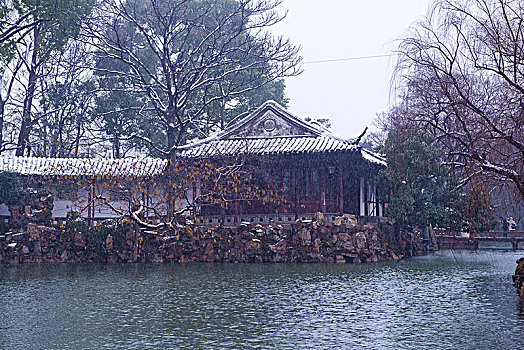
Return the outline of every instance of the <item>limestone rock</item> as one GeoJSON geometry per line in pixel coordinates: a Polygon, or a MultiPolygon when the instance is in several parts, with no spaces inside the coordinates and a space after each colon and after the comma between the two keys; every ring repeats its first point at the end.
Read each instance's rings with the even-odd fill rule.
{"type": "Polygon", "coordinates": [[[326,221],[324,214],[320,212],[316,212],[313,220],[319,225],[323,225],[327,222],[326,221]]]}
{"type": "Polygon", "coordinates": [[[106,237],[105,242],[105,246],[107,250],[112,250],[113,248],[113,238],[111,234],[108,234],[106,237]]]}
{"type": "Polygon", "coordinates": [[[338,234],[338,239],[343,242],[347,242],[350,238],[349,234],[345,232],[342,232],[338,234]]]}
{"type": "Polygon", "coordinates": [[[11,220],[15,221],[20,220],[20,210],[19,206],[15,205],[11,205],[13,206],[9,206],[10,216],[11,214],[11,220]]]}
{"type": "Polygon", "coordinates": [[[347,226],[352,227],[354,227],[358,225],[358,222],[356,216],[351,214],[344,214],[343,217],[345,218],[345,222],[347,226]]]}
{"type": "Polygon", "coordinates": [[[29,224],[28,222],[26,231],[32,239],[37,239],[39,238],[42,231],[40,227],[39,228],[36,224],[30,223],[29,224]]]}
{"type": "Polygon", "coordinates": [[[253,239],[247,243],[247,249],[249,250],[253,250],[260,249],[261,247],[261,245],[260,240],[256,239],[253,239]]]}
{"type": "Polygon", "coordinates": [[[395,252],[391,251],[391,256],[393,260],[400,260],[400,259],[395,252]]]}
{"type": "Polygon", "coordinates": [[[34,243],[34,247],[33,250],[36,256],[40,255],[42,253],[41,244],[40,240],[36,240],[34,243]]]}
{"type": "Polygon", "coordinates": [[[373,254],[373,255],[366,258],[366,262],[374,262],[372,263],[378,262],[378,258],[377,256],[373,254]]]}
{"type": "Polygon", "coordinates": [[[317,253],[321,252],[320,251],[320,250],[322,243],[320,239],[321,238],[316,238],[314,242],[313,250],[317,253]]]}
{"type": "Polygon", "coordinates": [[[353,242],[347,241],[342,244],[342,249],[347,250],[345,251],[350,251],[354,249],[354,247],[352,243],[353,242]]]}
{"type": "Polygon", "coordinates": [[[299,232],[298,234],[301,240],[301,244],[304,245],[309,246],[311,243],[311,232],[306,228],[302,228],[299,232]]]}
{"type": "Polygon", "coordinates": [[[11,239],[14,241],[23,241],[25,238],[25,233],[17,233],[12,235],[11,234],[11,239]]]}
{"type": "Polygon", "coordinates": [[[360,249],[362,249],[366,247],[366,236],[364,232],[358,232],[355,234],[356,246],[360,249]]]}
{"type": "Polygon", "coordinates": [[[286,241],[283,239],[282,239],[273,245],[269,245],[270,250],[274,252],[274,253],[281,254],[285,253],[286,249],[286,241]]]}
{"type": "MultiPolygon", "coordinates": [[[[346,215],[335,218],[333,223],[328,223],[322,213],[316,213],[315,221],[305,220],[281,225],[274,223],[267,225],[254,224],[232,227],[207,227],[190,224],[181,224],[175,228],[161,232],[143,232],[142,236],[136,237],[136,231],[130,225],[128,229],[120,230],[114,225],[115,231],[105,237],[91,234],[87,226],[83,232],[74,234],[72,248],[69,239],[70,233],[64,235],[64,229],[56,229],[25,221],[23,226],[12,228],[10,232],[0,236],[0,263],[28,263],[40,261],[51,262],[132,262],[137,255],[140,262],[228,262],[232,263],[249,262],[296,262],[357,263],[401,259],[404,253],[408,256],[421,252],[423,248],[420,236],[407,231],[393,241],[387,232],[380,230],[374,225],[358,225],[354,216],[346,215]],[[104,245],[106,249],[97,249],[104,245]],[[391,248],[400,253],[395,254],[391,248]]],[[[23,208],[23,203],[20,207],[20,215],[23,208]]]]}
{"type": "Polygon", "coordinates": [[[86,248],[86,240],[84,235],[80,233],[76,233],[74,237],[74,243],[77,250],[82,250],[86,248]]]}

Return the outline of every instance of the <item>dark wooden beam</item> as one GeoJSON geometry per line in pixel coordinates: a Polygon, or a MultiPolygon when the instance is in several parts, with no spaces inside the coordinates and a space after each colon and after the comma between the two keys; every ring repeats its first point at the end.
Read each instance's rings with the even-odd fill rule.
{"type": "Polygon", "coordinates": [[[339,209],[340,215],[343,215],[343,175],[342,171],[343,171],[342,165],[343,164],[339,163],[339,209]]]}
{"type": "Polygon", "coordinates": [[[321,212],[325,213],[326,211],[326,195],[325,178],[326,176],[325,171],[325,167],[321,168],[319,168],[320,186],[320,204],[321,212]]]}

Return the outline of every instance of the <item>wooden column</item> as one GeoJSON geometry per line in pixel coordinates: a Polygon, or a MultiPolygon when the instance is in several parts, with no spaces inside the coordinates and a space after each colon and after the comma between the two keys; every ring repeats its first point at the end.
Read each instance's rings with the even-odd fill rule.
{"type": "Polygon", "coordinates": [[[149,181],[147,181],[146,184],[146,201],[145,199],[146,207],[146,216],[148,219],[149,215],[149,208],[151,203],[150,202],[150,194],[149,185],[149,181]]]}
{"type": "Polygon", "coordinates": [[[363,177],[360,177],[359,180],[359,190],[360,188],[359,195],[359,201],[360,211],[359,215],[361,216],[365,216],[366,215],[365,210],[365,182],[363,177]]]}
{"type": "Polygon", "coordinates": [[[94,179],[92,187],[92,196],[93,200],[92,207],[92,213],[91,217],[94,219],[95,218],[96,208],[95,193],[96,195],[96,186],[97,182],[96,179],[94,179]]]}
{"type": "Polygon", "coordinates": [[[343,165],[339,164],[339,209],[340,215],[343,215],[343,181],[342,170],[342,166],[343,165]]]}
{"type": "Polygon", "coordinates": [[[319,169],[320,185],[320,204],[321,212],[324,213],[326,212],[326,194],[325,179],[326,175],[325,173],[325,169],[319,169]]]}
{"type": "MultiPolygon", "coordinates": [[[[298,187],[298,168],[294,168],[292,174],[292,180],[294,184],[293,187],[294,187],[293,191],[294,199],[294,210],[297,215],[300,207],[300,199],[298,187]]],[[[297,217],[298,219],[298,214],[297,217]]]]}
{"type": "Polygon", "coordinates": [[[88,225],[91,226],[93,222],[92,218],[94,218],[95,211],[95,207],[94,196],[95,198],[94,184],[95,180],[91,179],[89,182],[88,199],[88,209],[87,207],[88,213],[88,225]]]}
{"type": "MultiPolygon", "coordinates": [[[[92,185],[90,181],[89,180],[88,195],[88,202],[87,211],[88,225],[90,225],[90,221],[89,219],[91,215],[92,195],[92,185]]],[[[82,213],[81,214],[82,216],[82,213]]]]}
{"type": "Polygon", "coordinates": [[[369,181],[369,179],[366,179],[365,185],[366,191],[366,215],[368,216],[372,216],[371,207],[372,194],[371,187],[369,181]]]}
{"type": "MultiPolygon", "coordinates": [[[[148,212],[147,193],[147,185],[145,185],[146,189],[146,191],[141,190],[142,203],[144,203],[145,207],[144,216],[147,220],[148,216],[148,212]]],[[[137,179],[133,180],[136,181],[134,185],[138,188],[142,187],[139,184],[139,180],[137,179]]]]}
{"type": "Polygon", "coordinates": [[[196,201],[197,191],[196,184],[197,183],[193,182],[192,187],[192,205],[193,207],[192,212],[192,216],[195,223],[196,221],[196,201]]]}

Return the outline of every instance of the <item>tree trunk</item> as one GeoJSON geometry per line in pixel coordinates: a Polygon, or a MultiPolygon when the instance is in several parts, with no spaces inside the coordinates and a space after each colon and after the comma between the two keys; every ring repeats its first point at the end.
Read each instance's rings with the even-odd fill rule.
{"type": "Polygon", "coordinates": [[[77,156],[79,151],[80,135],[81,131],[80,129],[80,125],[78,125],[77,128],[77,137],[75,141],[75,144],[74,155],[77,156]]]}
{"type": "Polygon", "coordinates": [[[224,130],[225,128],[225,99],[222,99],[220,103],[220,119],[221,127],[220,125],[221,130],[224,130]]]}
{"type": "Polygon", "coordinates": [[[4,118],[5,104],[7,99],[5,100],[1,100],[0,98],[0,151],[3,144],[3,130],[4,118]]]}
{"type": "Polygon", "coordinates": [[[166,158],[173,160],[176,158],[176,152],[178,147],[187,143],[187,134],[188,122],[184,120],[183,116],[183,112],[179,111],[173,107],[168,110],[166,117],[167,124],[166,128],[166,132],[167,140],[166,139],[168,153],[166,158]]]}
{"type": "Polygon", "coordinates": [[[117,134],[114,141],[114,147],[113,158],[120,158],[120,142],[119,137],[117,134]]]}
{"type": "Polygon", "coordinates": [[[39,25],[35,25],[33,30],[34,34],[33,43],[33,49],[29,74],[29,83],[24,102],[22,118],[22,122],[17,143],[16,156],[23,156],[28,143],[29,136],[32,125],[31,115],[32,103],[35,91],[37,78],[37,61],[38,57],[37,52],[36,45],[39,35],[39,25]]]}

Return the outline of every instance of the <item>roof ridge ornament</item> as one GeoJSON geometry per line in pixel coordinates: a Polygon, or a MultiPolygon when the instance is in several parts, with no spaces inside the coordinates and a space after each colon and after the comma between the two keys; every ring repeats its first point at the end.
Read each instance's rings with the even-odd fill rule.
{"type": "Polygon", "coordinates": [[[353,144],[358,145],[359,145],[359,144],[361,140],[365,135],[368,129],[368,127],[365,127],[365,128],[361,134],[353,141],[353,144]]]}

